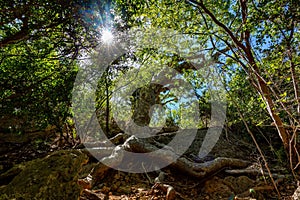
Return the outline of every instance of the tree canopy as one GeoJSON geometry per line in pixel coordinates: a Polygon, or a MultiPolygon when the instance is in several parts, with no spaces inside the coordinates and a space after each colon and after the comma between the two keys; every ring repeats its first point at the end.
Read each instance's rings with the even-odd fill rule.
{"type": "MultiPolygon", "coordinates": [[[[145,30],[155,27],[164,27],[177,30],[181,33],[197,37],[197,42],[218,62],[223,74],[234,74],[234,70],[243,69],[245,73],[244,76],[259,95],[262,100],[267,111],[277,129],[279,134],[286,149],[288,149],[290,140],[299,125],[299,70],[297,66],[299,66],[299,8],[296,1],[283,0],[281,1],[246,1],[242,0],[232,1],[225,0],[215,1],[196,1],[192,0],[180,1],[171,1],[118,1],[122,8],[126,10],[125,18],[128,19],[130,26],[138,26],[145,30]],[[284,127],[289,126],[295,131],[290,132],[284,127]],[[290,91],[288,96],[286,91],[290,91]]],[[[240,88],[241,93],[245,88],[240,88]]]]}
{"type": "Polygon", "coordinates": [[[95,16],[91,9],[92,1],[43,1],[35,0],[33,1],[0,1],[1,12],[0,13],[1,24],[0,35],[0,57],[1,69],[0,67],[1,86],[0,99],[2,128],[7,131],[12,130],[22,130],[31,127],[44,127],[48,125],[55,125],[60,130],[67,116],[70,116],[71,97],[71,93],[77,70],[76,58],[79,58],[80,51],[96,46],[97,37],[99,37],[97,30],[103,26],[104,17],[107,16],[105,9],[105,2],[98,2],[97,7],[92,9],[101,11],[103,15],[103,19],[96,22],[89,20],[95,16]]]}

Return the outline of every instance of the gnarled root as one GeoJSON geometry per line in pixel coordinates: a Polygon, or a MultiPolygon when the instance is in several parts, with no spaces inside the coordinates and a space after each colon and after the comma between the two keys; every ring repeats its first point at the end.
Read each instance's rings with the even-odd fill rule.
{"type": "MultiPolygon", "coordinates": [[[[179,158],[174,162],[174,158],[178,157],[172,148],[166,148],[162,151],[157,151],[159,148],[155,145],[146,139],[140,139],[134,136],[130,136],[125,142],[125,143],[114,148],[113,152],[108,156],[103,158],[98,165],[94,168],[90,174],[85,180],[91,184],[91,186],[103,179],[105,175],[109,169],[115,167],[117,168],[120,164],[124,165],[124,163],[129,162],[130,159],[125,156],[124,152],[147,153],[156,151],[156,153],[147,158],[149,162],[155,163],[156,162],[163,162],[172,163],[170,166],[188,175],[202,179],[205,179],[225,169],[230,168],[243,168],[247,167],[250,163],[246,161],[238,159],[219,157],[211,161],[206,162],[202,163],[196,163],[191,161],[184,157],[179,158]],[[108,164],[109,166],[102,164],[104,163],[108,164]]],[[[144,163],[137,163],[137,165],[142,164],[144,163]]]]}

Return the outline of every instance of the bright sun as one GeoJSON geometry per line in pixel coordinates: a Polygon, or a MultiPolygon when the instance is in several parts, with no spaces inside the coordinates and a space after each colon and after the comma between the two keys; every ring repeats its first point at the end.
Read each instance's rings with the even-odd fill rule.
{"type": "Polygon", "coordinates": [[[111,44],[113,42],[114,38],[114,37],[111,31],[107,29],[104,29],[101,34],[101,39],[103,43],[107,44],[111,44]]]}

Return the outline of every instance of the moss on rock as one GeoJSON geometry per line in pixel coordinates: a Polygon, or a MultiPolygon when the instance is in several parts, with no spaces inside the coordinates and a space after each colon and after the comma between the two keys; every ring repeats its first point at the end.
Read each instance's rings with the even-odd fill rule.
{"type": "Polygon", "coordinates": [[[86,155],[77,150],[60,150],[44,158],[27,162],[21,172],[6,186],[0,189],[0,199],[35,199],[42,200],[46,199],[51,200],[62,199],[79,199],[81,189],[77,182],[79,173],[81,170],[82,165],[86,163],[88,159],[86,155]]]}

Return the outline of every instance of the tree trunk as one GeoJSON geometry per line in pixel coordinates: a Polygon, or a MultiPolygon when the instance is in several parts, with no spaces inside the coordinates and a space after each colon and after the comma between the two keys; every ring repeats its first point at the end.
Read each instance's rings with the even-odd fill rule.
{"type": "Polygon", "coordinates": [[[259,88],[259,92],[263,98],[267,106],[267,110],[273,121],[277,130],[282,141],[285,149],[287,152],[289,149],[289,136],[287,132],[281,119],[276,112],[276,110],[273,99],[272,99],[270,90],[267,85],[265,81],[262,78],[259,73],[259,70],[256,63],[254,58],[250,49],[247,48],[246,54],[249,61],[250,66],[252,66],[254,72],[257,79],[258,84],[259,88]]]}
{"type": "Polygon", "coordinates": [[[133,94],[133,99],[131,103],[132,103],[133,114],[132,118],[135,123],[139,126],[148,126],[151,120],[151,117],[153,112],[151,109],[152,106],[156,104],[161,104],[161,102],[159,96],[161,91],[163,87],[162,85],[155,84],[151,84],[146,86],[145,86],[136,90],[133,94]]]}

